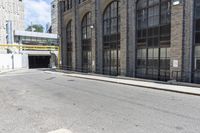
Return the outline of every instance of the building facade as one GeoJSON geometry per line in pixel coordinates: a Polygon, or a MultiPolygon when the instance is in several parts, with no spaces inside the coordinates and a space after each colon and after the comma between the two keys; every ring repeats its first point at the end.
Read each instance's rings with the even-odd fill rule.
{"type": "Polygon", "coordinates": [[[8,35],[9,30],[8,26],[9,27],[15,30],[24,30],[24,7],[23,0],[0,0],[0,44],[6,44],[10,41],[6,40],[8,39],[7,33],[8,35]],[[7,23],[10,22],[12,23],[7,23]]]}
{"type": "Polygon", "coordinates": [[[62,62],[63,68],[73,70],[85,72],[91,72],[115,76],[119,75],[166,81],[175,79],[180,81],[200,83],[200,4],[200,0],[65,0],[59,2],[59,10],[60,22],[59,26],[62,39],[62,62]]]}
{"type": "Polygon", "coordinates": [[[58,0],[53,0],[51,3],[51,33],[56,34],[58,34],[58,0]]]}

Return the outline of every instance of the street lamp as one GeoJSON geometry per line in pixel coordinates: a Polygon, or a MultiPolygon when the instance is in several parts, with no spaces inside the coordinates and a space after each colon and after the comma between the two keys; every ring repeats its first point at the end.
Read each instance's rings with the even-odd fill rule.
{"type": "Polygon", "coordinates": [[[90,25],[91,30],[94,29],[94,25],[90,25]]]}
{"type": "Polygon", "coordinates": [[[182,0],[173,0],[173,5],[175,6],[181,4],[182,0]]]}

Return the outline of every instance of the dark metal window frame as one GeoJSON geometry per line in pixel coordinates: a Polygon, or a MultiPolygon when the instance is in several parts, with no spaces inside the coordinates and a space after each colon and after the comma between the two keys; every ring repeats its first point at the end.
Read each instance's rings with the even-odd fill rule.
{"type": "MultiPolygon", "coordinates": [[[[194,18],[193,16],[194,20],[193,33],[193,52],[192,56],[193,54],[192,63],[193,61],[192,66],[193,66],[192,69],[193,69],[192,72],[192,82],[199,83],[200,83],[200,70],[196,63],[197,63],[196,58],[196,48],[199,47],[200,47],[200,43],[195,42],[197,41],[197,33],[200,34],[200,28],[198,31],[196,24],[197,26],[197,21],[200,21],[200,14],[197,19],[197,9],[199,9],[200,11],[200,1],[198,6],[197,1],[198,0],[194,0],[194,18]]],[[[199,59],[200,61],[200,56],[199,59]]]]}
{"type": "Polygon", "coordinates": [[[73,3],[73,0],[66,0],[66,4],[65,2],[66,6],[66,10],[68,10],[72,9],[73,5],[72,1],[73,3]]]}
{"type": "Polygon", "coordinates": [[[87,12],[84,16],[81,23],[81,29],[82,51],[82,71],[85,72],[92,72],[92,42],[91,44],[92,38],[91,40],[92,35],[92,31],[91,27],[92,23],[92,14],[91,12],[87,12]]]}
{"type": "Polygon", "coordinates": [[[194,9],[194,45],[196,46],[200,46],[200,42],[198,43],[196,43],[196,33],[200,33],[200,27],[198,30],[196,25],[197,21],[200,21],[200,12],[198,17],[197,18],[196,11],[198,8],[200,11],[200,3],[199,1],[199,6],[196,2],[198,0],[194,0],[195,2],[193,3],[195,3],[194,6],[195,4],[194,9]]]}
{"type": "Polygon", "coordinates": [[[113,1],[108,5],[104,11],[103,16],[103,73],[105,74],[112,75],[116,76],[120,74],[120,56],[119,58],[120,52],[120,16],[119,11],[120,5],[119,1],[113,1]],[[112,7],[115,3],[116,5],[116,12],[113,12],[112,7]],[[112,27],[117,26],[116,31],[112,31],[112,27]],[[113,25],[115,24],[111,22],[115,20],[116,20],[116,25],[113,25]],[[108,29],[109,30],[105,32],[105,25],[108,29]],[[115,56],[117,57],[112,57],[112,53],[117,55],[115,56]],[[107,12],[109,17],[107,18],[105,18],[107,14],[107,12]],[[108,56],[104,56],[106,55],[106,52],[108,52],[108,56]],[[111,16],[114,14],[111,13],[113,13],[117,16],[111,16]],[[115,33],[110,33],[113,32],[115,33]]]}
{"type": "MultiPolygon", "coordinates": [[[[141,0],[138,0],[136,4],[137,5],[136,10],[136,61],[136,72],[135,72],[137,77],[154,79],[159,80],[168,80],[170,77],[170,67],[171,66],[167,65],[169,67],[164,70],[161,67],[161,62],[162,64],[165,59],[167,64],[169,64],[170,63],[168,55],[166,53],[166,59],[162,58],[161,57],[161,48],[170,48],[170,32],[171,31],[166,31],[169,32],[169,34],[163,35],[162,34],[161,30],[164,26],[168,26],[163,29],[165,29],[170,30],[171,26],[170,25],[171,16],[167,16],[170,18],[166,19],[166,23],[164,24],[161,23],[161,16],[164,15],[168,15],[166,14],[162,14],[162,10],[163,3],[167,3],[169,11],[171,11],[171,0],[167,0],[163,1],[164,0],[158,0],[159,2],[155,4],[149,5],[149,0],[145,0],[147,5],[145,7],[141,8],[138,9],[138,4],[141,0]],[[149,26],[149,10],[152,8],[156,7],[157,5],[159,9],[159,13],[153,13],[151,17],[155,17],[154,14],[157,14],[158,19],[159,23],[153,26],[154,27],[149,26]],[[143,66],[139,66],[138,63],[139,58],[138,57],[138,50],[140,50],[141,49],[146,49],[145,64],[143,67],[144,71],[144,73],[138,71],[143,66]],[[140,12],[146,13],[144,19],[146,23],[146,28],[142,29],[143,28],[139,29],[139,25],[138,20],[139,22],[138,16],[140,12]],[[150,60],[148,51],[150,50],[153,49],[153,60],[150,60]],[[139,38],[138,33],[143,30],[144,33],[140,32],[145,35],[144,36],[143,38],[139,38]],[[155,50],[158,49],[158,57],[154,59],[154,50],[155,50]],[[149,40],[153,39],[151,40],[153,40],[152,44],[154,45],[150,46],[149,45],[149,40]],[[149,36],[152,32],[151,32],[153,28],[153,35],[154,36],[149,36]],[[139,44],[140,39],[144,41],[143,43],[139,44]],[[162,39],[166,40],[164,41],[160,40],[162,39]],[[152,74],[148,73],[152,71],[152,74]],[[155,46],[155,42],[157,43],[155,46]],[[152,64],[153,66],[149,65],[152,64]],[[167,22],[168,19],[168,24],[167,22]],[[168,27],[169,29],[166,28],[168,27]],[[156,37],[155,35],[156,32],[156,37]]],[[[169,12],[169,15],[171,15],[171,12],[169,12]]],[[[143,4],[142,7],[145,3],[141,3],[143,4]]],[[[163,12],[166,13],[168,12],[163,12]]]]}

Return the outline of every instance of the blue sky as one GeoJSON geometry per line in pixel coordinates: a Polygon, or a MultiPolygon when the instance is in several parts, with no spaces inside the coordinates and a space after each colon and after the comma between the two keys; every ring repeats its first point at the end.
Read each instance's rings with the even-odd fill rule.
{"type": "Polygon", "coordinates": [[[26,27],[31,24],[31,22],[34,24],[42,24],[44,26],[49,22],[51,22],[51,8],[50,4],[52,0],[24,0],[25,12],[25,25],[26,27]]]}

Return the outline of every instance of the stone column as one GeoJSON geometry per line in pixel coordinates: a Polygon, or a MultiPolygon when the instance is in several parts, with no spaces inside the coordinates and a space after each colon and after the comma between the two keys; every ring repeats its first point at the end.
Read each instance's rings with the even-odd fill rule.
{"type": "Polygon", "coordinates": [[[64,2],[60,1],[57,6],[58,6],[58,13],[59,11],[58,16],[58,33],[60,36],[61,53],[62,66],[65,66],[66,64],[66,51],[65,53],[66,48],[65,41],[66,43],[65,38],[66,40],[64,33],[65,35],[64,28],[65,23],[64,25],[63,11],[64,11],[63,3],[64,2]]]}
{"type": "Polygon", "coordinates": [[[127,48],[128,46],[127,52],[128,56],[127,54],[127,76],[130,76],[135,77],[135,68],[136,64],[135,66],[136,59],[135,55],[136,51],[136,40],[135,36],[136,32],[136,11],[135,13],[136,9],[136,0],[128,0],[128,30],[127,28],[128,36],[127,38],[128,40],[127,43],[128,41],[127,48]]]}
{"type": "Polygon", "coordinates": [[[171,13],[171,50],[170,54],[171,62],[170,70],[171,72],[171,78],[173,79],[175,75],[176,79],[178,75],[179,79],[181,77],[182,65],[183,49],[182,51],[183,47],[183,11],[184,7],[182,3],[174,6],[172,2],[171,13]]]}
{"type": "Polygon", "coordinates": [[[66,37],[66,24],[63,20],[62,29],[61,28],[62,32],[62,48],[61,46],[62,54],[62,65],[64,69],[66,69],[67,63],[67,56],[66,58],[67,54],[67,49],[66,40],[67,42],[66,37]]]}
{"type": "Polygon", "coordinates": [[[75,12],[75,39],[76,43],[75,41],[76,49],[76,70],[78,71],[82,71],[82,48],[81,43],[82,45],[81,40],[81,31],[80,33],[81,29],[81,24],[80,15],[78,11],[78,5],[77,3],[76,8],[77,8],[75,12]]]}
{"type": "Polygon", "coordinates": [[[127,21],[128,23],[127,11],[128,7],[127,0],[121,0],[120,3],[120,12],[119,10],[120,16],[120,38],[121,36],[120,40],[121,38],[120,43],[120,55],[119,59],[120,58],[121,74],[121,75],[126,76],[127,72],[127,39],[128,33],[127,35],[128,31],[127,32],[128,27],[127,29],[128,24],[127,21]]]}
{"type": "Polygon", "coordinates": [[[96,72],[99,73],[103,73],[103,32],[102,28],[103,30],[102,18],[103,10],[101,10],[102,3],[101,5],[100,1],[101,2],[100,0],[96,0],[96,25],[95,23],[96,31],[96,43],[97,41],[96,48],[96,57],[97,55],[96,59],[97,57],[96,64],[96,72]]]}
{"type": "Polygon", "coordinates": [[[91,3],[92,11],[91,9],[91,13],[92,17],[91,15],[92,19],[91,17],[92,20],[91,31],[92,29],[91,34],[91,38],[92,52],[92,72],[96,72],[96,0],[92,0],[91,3]]]}
{"type": "Polygon", "coordinates": [[[191,82],[192,78],[192,73],[191,73],[193,69],[192,66],[193,68],[192,62],[193,64],[193,33],[192,35],[193,31],[194,17],[194,13],[193,9],[194,5],[194,0],[186,0],[185,3],[185,9],[184,7],[185,11],[184,20],[185,22],[184,27],[185,25],[184,30],[184,52],[183,56],[184,58],[183,67],[184,73],[183,73],[185,78],[187,79],[185,80],[191,82]]]}
{"type": "Polygon", "coordinates": [[[76,37],[76,1],[74,0],[73,2],[72,17],[72,69],[75,70],[76,70],[76,57],[77,59],[76,52],[76,44],[77,46],[76,37]]]}

